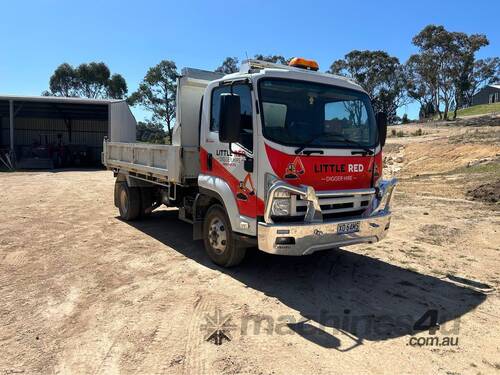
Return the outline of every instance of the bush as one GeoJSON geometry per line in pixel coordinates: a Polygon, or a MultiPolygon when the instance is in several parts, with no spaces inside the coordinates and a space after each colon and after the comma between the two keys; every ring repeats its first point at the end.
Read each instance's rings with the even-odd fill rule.
{"type": "Polygon", "coordinates": [[[411,134],[414,136],[422,136],[424,134],[421,128],[420,128],[411,134]]]}
{"type": "Polygon", "coordinates": [[[163,129],[162,125],[149,122],[143,122],[139,121],[137,125],[137,135],[136,139],[140,142],[154,143],[159,144],[165,144],[167,140],[167,134],[163,129]]]}

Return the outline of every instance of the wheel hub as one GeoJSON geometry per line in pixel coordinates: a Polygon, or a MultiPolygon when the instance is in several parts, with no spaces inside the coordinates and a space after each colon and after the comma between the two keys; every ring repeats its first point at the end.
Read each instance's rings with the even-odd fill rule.
{"type": "Polygon", "coordinates": [[[227,243],[227,234],[225,226],[223,222],[218,218],[213,218],[209,226],[208,240],[211,246],[215,251],[216,253],[221,254],[225,251],[227,243]]]}
{"type": "Polygon", "coordinates": [[[122,209],[125,213],[128,212],[128,206],[129,204],[127,194],[125,190],[122,190],[120,194],[120,202],[122,209]]]}

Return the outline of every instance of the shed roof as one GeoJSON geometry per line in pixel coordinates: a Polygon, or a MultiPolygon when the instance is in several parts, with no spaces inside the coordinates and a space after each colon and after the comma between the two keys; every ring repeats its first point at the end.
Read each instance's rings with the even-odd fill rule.
{"type": "Polygon", "coordinates": [[[0,95],[0,116],[9,117],[9,101],[14,101],[14,112],[16,117],[35,117],[52,118],[106,120],[108,117],[108,108],[109,104],[124,102],[124,100],[110,99],[95,99],[72,97],[38,96],[0,95]]]}
{"type": "Polygon", "coordinates": [[[124,101],[126,99],[96,99],[76,97],[70,97],[48,96],[30,96],[18,95],[4,94],[0,94],[0,100],[11,100],[24,102],[29,101],[47,102],[58,103],[69,103],[92,104],[107,104],[124,101]]]}

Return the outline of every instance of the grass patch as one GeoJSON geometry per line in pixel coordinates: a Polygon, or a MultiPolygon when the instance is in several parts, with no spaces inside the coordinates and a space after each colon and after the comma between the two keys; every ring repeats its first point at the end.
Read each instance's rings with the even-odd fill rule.
{"type": "MultiPolygon", "coordinates": [[[[500,102],[495,103],[478,105],[477,105],[462,109],[457,110],[457,117],[463,117],[477,115],[484,115],[493,113],[500,112],[500,102]]],[[[453,119],[453,111],[448,111],[448,119],[453,119]]],[[[434,118],[435,120],[439,120],[439,116],[437,114],[434,118]]]]}
{"type": "Polygon", "coordinates": [[[458,110],[457,115],[457,116],[461,117],[465,116],[478,115],[487,114],[496,112],[500,112],[500,102],[495,103],[481,105],[478,105],[458,110]]]}
{"type": "Polygon", "coordinates": [[[462,179],[468,179],[470,175],[476,175],[485,181],[492,181],[500,179],[500,161],[495,161],[487,163],[481,164],[477,164],[469,167],[465,166],[459,167],[448,171],[425,174],[412,176],[407,178],[401,178],[401,180],[414,181],[424,180],[435,177],[444,176],[442,177],[458,175],[463,175],[462,179]]]}
{"type": "Polygon", "coordinates": [[[463,166],[445,173],[443,173],[447,175],[456,174],[490,174],[496,177],[500,177],[500,162],[489,162],[491,163],[477,164],[469,167],[463,166]]]}

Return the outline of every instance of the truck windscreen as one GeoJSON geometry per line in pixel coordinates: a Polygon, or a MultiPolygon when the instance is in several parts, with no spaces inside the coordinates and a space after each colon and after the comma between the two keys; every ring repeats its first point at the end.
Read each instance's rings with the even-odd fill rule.
{"type": "Polygon", "coordinates": [[[377,140],[377,131],[374,116],[369,97],[365,93],[340,87],[310,82],[284,79],[261,79],[259,83],[259,93],[261,102],[263,130],[264,136],[268,139],[277,143],[290,146],[302,146],[306,144],[311,147],[334,148],[352,148],[354,143],[364,147],[374,147],[377,140]]]}

